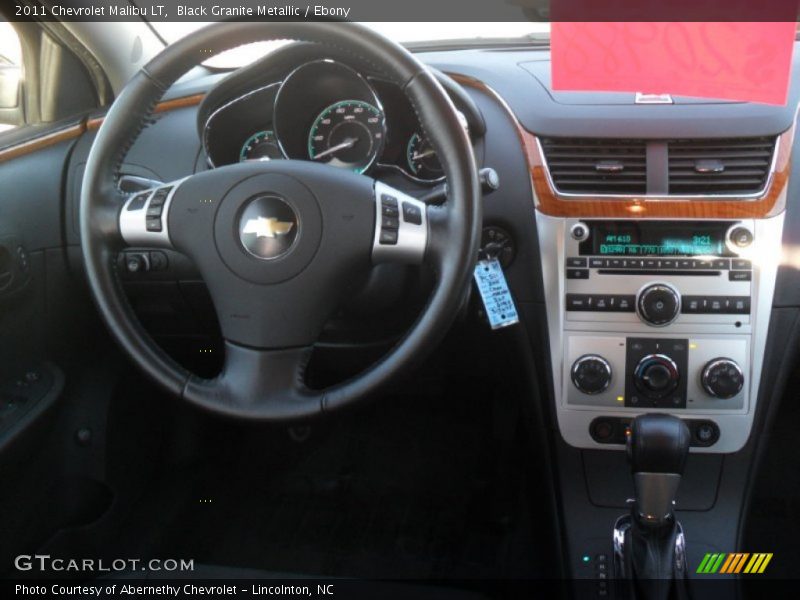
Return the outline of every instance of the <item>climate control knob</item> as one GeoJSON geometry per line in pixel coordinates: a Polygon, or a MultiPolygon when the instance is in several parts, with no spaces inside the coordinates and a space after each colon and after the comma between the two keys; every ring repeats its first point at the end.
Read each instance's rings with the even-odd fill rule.
{"type": "Polygon", "coordinates": [[[645,323],[655,326],[663,326],[667,325],[676,319],[680,312],[681,304],[680,294],[671,285],[664,283],[656,283],[647,286],[640,291],[637,300],[637,312],[639,316],[645,323]]]}
{"type": "Polygon", "coordinates": [[[645,396],[652,399],[661,398],[670,394],[677,388],[680,380],[680,374],[676,364],[670,357],[662,354],[652,354],[643,357],[636,366],[633,376],[635,387],[645,396]]]}
{"type": "Polygon", "coordinates": [[[704,390],[711,396],[722,399],[729,399],[734,397],[742,390],[744,383],[744,375],[738,364],[733,360],[726,358],[717,358],[708,362],[702,370],[701,381],[704,390]]]}
{"type": "Polygon", "coordinates": [[[611,367],[607,361],[601,357],[596,355],[584,355],[576,360],[571,369],[571,378],[573,383],[577,389],[586,394],[593,395],[601,393],[609,387],[612,377],[612,371],[611,367]]]}

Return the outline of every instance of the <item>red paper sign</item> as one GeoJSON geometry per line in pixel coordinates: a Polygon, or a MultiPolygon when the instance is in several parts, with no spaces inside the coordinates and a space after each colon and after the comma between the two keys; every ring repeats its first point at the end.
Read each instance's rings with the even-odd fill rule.
{"type": "Polygon", "coordinates": [[[787,97],[797,22],[553,22],[551,33],[552,67],[552,86],[554,90],[636,92],[679,95],[783,105],[787,97]]]}

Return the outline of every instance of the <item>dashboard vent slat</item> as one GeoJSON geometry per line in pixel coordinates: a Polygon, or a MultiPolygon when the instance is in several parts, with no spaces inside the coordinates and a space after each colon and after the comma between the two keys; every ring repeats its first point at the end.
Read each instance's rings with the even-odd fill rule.
{"type": "Polygon", "coordinates": [[[766,185],[775,148],[776,139],[772,136],[758,138],[736,138],[709,140],[673,140],[668,142],[669,170],[669,193],[682,195],[701,194],[719,195],[724,194],[753,194],[761,192],[766,185]],[[701,172],[700,164],[710,162],[720,163],[724,168],[719,172],[701,172]]]}
{"type": "Polygon", "coordinates": [[[644,194],[646,190],[646,144],[643,140],[572,138],[540,138],[541,144],[553,184],[560,192],[582,194],[600,193],[605,194],[644,194]]]}

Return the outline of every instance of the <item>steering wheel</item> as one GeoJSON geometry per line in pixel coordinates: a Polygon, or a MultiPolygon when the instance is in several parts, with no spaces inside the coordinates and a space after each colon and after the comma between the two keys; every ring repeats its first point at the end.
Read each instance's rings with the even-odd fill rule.
{"type": "Polygon", "coordinates": [[[215,413],[267,421],[298,419],[345,407],[370,395],[389,380],[418,364],[446,333],[467,291],[477,254],[481,225],[481,194],[470,141],[447,94],[423,65],[401,46],[358,24],[325,22],[271,23],[227,23],[213,24],[166,48],[131,79],[109,110],[90,151],[83,182],[80,205],[81,246],[88,282],[100,313],[122,349],[144,372],[168,391],[215,413]],[[316,163],[293,160],[242,163],[202,172],[142,193],[124,196],[116,185],[122,163],[154,107],[169,87],[203,58],[250,42],[290,38],[336,48],[367,60],[405,92],[440,159],[447,179],[447,201],[441,206],[429,206],[371,177],[316,163]],[[127,246],[171,248],[190,257],[209,289],[225,343],[224,367],[215,379],[203,379],[178,366],[142,329],[127,302],[115,271],[119,251],[127,246]],[[383,262],[431,265],[437,278],[425,308],[404,336],[385,356],[354,378],[324,389],[310,389],[305,381],[306,364],[326,320],[369,273],[374,264],[383,262]]]}

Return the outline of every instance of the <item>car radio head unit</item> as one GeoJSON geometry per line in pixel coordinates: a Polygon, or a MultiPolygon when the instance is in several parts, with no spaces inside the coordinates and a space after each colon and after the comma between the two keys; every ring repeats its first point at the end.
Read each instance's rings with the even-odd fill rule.
{"type": "Polygon", "coordinates": [[[732,256],[736,254],[729,246],[731,231],[735,228],[736,222],[717,221],[713,222],[639,221],[587,221],[587,236],[579,245],[579,254],[583,256],[671,257],[688,256],[732,256]]]}

